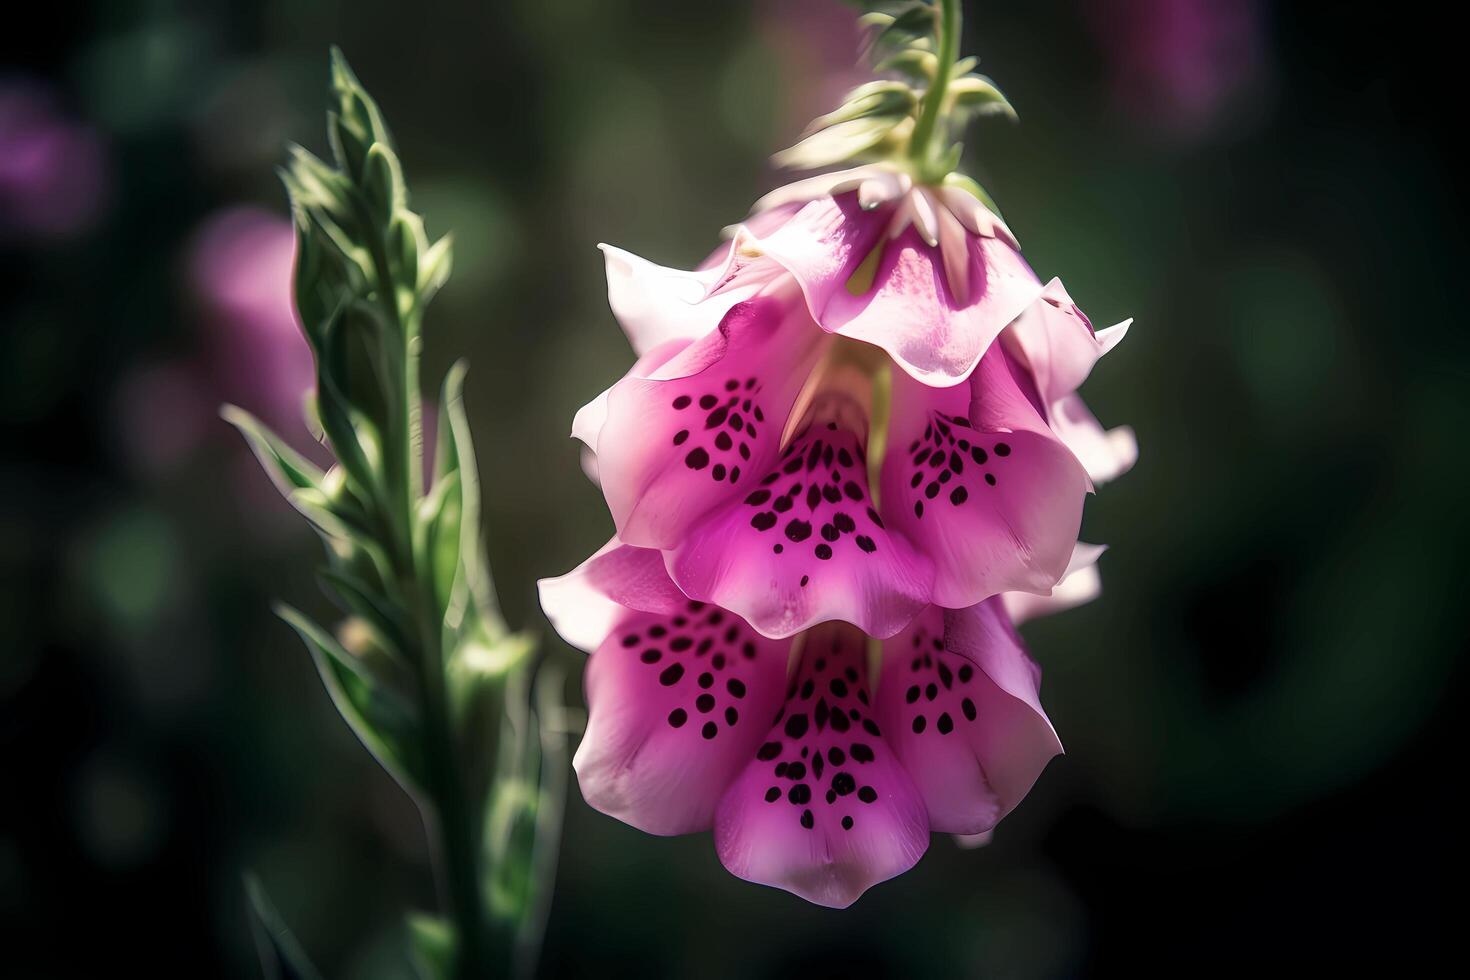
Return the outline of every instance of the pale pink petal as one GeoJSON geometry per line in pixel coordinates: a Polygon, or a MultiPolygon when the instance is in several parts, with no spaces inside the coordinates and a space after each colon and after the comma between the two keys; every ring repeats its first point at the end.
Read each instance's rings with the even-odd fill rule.
{"type": "Polygon", "coordinates": [[[624,250],[604,244],[599,246],[605,254],[609,303],[635,352],[641,357],[658,346],[673,340],[689,341],[713,331],[733,305],[751,297],[759,285],[754,282],[740,284],[711,296],[722,275],[722,267],[690,272],[658,266],[624,250]]]}
{"type": "Polygon", "coordinates": [[[894,751],[921,791],[933,830],[959,834],[987,832],[1020,801],[1061,746],[1037,699],[1039,672],[1027,657],[997,598],[964,610],[929,610],[901,635],[885,643],[883,675],[878,694],[877,713],[894,751]]]}
{"type": "MultiPolygon", "coordinates": [[[[609,397],[613,388],[609,388],[580,408],[574,417],[571,433],[572,437],[583,443],[582,464],[584,471],[593,483],[601,486],[600,470],[595,449],[608,416],[609,397]]],[[[688,340],[675,339],[659,344],[640,356],[627,376],[632,377],[647,377],[690,344],[688,340]]]]}
{"type": "Polygon", "coordinates": [[[872,713],[866,676],[865,637],[850,625],[832,624],[809,633],[781,716],[719,805],[715,821],[715,842],[723,865],[740,878],[785,889],[818,904],[840,908],[850,906],[868,887],[909,870],[927,849],[929,834],[927,816],[912,781],[891,752],[872,713]]]}
{"type": "Polygon", "coordinates": [[[637,612],[626,616],[589,659],[585,684],[589,710],[587,728],[573,761],[584,797],[591,806],[648,833],[669,835],[701,831],[711,826],[717,801],[762,743],[771,719],[780,708],[789,654],[789,642],[767,640],[727,611],[696,602],[686,602],[684,611],[672,616],[637,612]]]}
{"type": "Polygon", "coordinates": [[[873,505],[868,486],[866,453],[850,425],[855,409],[841,396],[819,404],[812,421],[758,477],[747,495],[736,497],[691,526],[684,540],[666,556],[670,574],[686,594],[735,610],[766,636],[789,636],[821,621],[840,620],[855,624],[873,636],[893,635],[927,604],[933,577],[932,564],[901,537],[889,533],[873,505]],[[843,405],[849,408],[847,424],[838,423],[843,405]]]}
{"type": "Polygon", "coordinates": [[[1058,440],[1022,389],[1024,380],[998,345],[984,356],[969,385],[942,389],[923,386],[895,372],[888,450],[882,473],[882,513],[890,528],[906,537],[936,564],[933,603],[961,609],[998,593],[1015,590],[1047,594],[1064,573],[1079,529],[1083,502],[1089,487],[1086,473],[1071,452],[1058,440]]]}
{"type": "Polygon", "coordinates": [[[1083,465],[1093,481],[1100,483],[1110,481],[1127,472],[1137,461],[1138,447],[1132,427],[1122,426],[1106,431],[1078,395],[1073,394],[1053,404],[1049,412],[1052,428],[1083,465]]]}
{"type": "Polygon", "coordinates": [[[587,652],[594,650],[604,641],[616,623],[631,610],[673,615],[682,611],[689,600],[668,578],[660,552],[627,546],[614,537],[595,554],[573,570],[561,576],[538,580],[538,589],[542,608],[553,627],[567,642],[587,652]]]}
{"type": "MultiPolygon", "coordinates": [[[[1013,247],[998,238],[970,237],[966,302],[960,302],[949,287],[941,248],[928,244],[911,226],[891,242],[884,236],[894,216],[892,207],[863,211],[854,193],[811,202],[777,230],[759,241],[759,249],[791,272],[801,286],[813,316],[823,329],[882,347],[916,380],[935,386],[952,386],[966,379],[995,337],[1041,293],[1041,285],[1013,247]],[[863,284],[852,276],[880,243],[882,247],[871,286],[854,295],[863,284]]],[[[928,196],[916,207],[933,209],[928,196]]]]}
{"type": "Polygon", "coordinates": [[[1039,297],[1007,327],[1002,337],[1008,351],[1033,377],[1038,393],[1047,405],[1075,392],[1086,379],[1097,361],[1122,339],[1132,321],[1128,320],[1104,331],[1095,333],[1089,320],[1071,299],[1059,279],[1053,279],[1046,286],[1039,297]]]}
{"type": "Polygon", "coordinates": [[[1035,618],[1060,612],[1088,603],[1101,594],[1101,578],[1095,563],[1107,546],[1078,542],[1063,577],[1048,597],[1022,592],[1007,592],[1000,597],[1013,624],[1018,625],[1035,618]]]}
{"type": "Polygon", "coordinates": [[[748,494],[778,456],[783,425],[827,339],[815,328],[798,296],[779,289],[733,306],[715,331],[694,341],[652,372],[630,374],[609,390],[604,423],[596,437],[599,476],[620,537],[629,544],[666,549],[679,546],[692,523],[730,498],[748,494]]]}

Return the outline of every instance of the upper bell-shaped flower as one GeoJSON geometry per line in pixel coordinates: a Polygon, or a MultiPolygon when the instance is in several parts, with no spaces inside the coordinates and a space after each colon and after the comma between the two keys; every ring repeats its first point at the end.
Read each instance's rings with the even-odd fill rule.
{"type": "Polygon", "coordinates": [[[893,635],[927,603],[962,608],[1004,591],[1048,594],[1067,569],[1091,475],[1104,479],[1127,465],[1110,457],[1108,438],[1082,408],[1079,422],[1066,412],[1081,405],[1074,393],[1097,359],[1120,338],[1127,324],[1097,333],[1058,283],[1034,284],[1035,298],[956,384],[936,388],[896,369],[881,347],[821,329],[798,278],[764,252],[764,244],[790,226],[792,203],[778,203],[741,228],[716,264],[689,273],[661,268],[620,250],[606,247],[610,302],[641,358],[625,378],[579,412],[573,432],[585,443],[623,541],[663,552],[674,580],[688,595],[736,610],[764,634],[780,637],[832,618],[854,623],[875,636],[893,635]],[[888,382],[883,405],[874,405],[873,384],[878,373],[888,382]],[[875,420],[883,431],[882,445],[870,446],[875,420]]]}

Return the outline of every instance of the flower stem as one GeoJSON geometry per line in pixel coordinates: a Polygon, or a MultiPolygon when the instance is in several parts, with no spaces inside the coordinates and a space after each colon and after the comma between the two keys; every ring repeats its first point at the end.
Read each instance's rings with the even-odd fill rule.
{"type": "Polygon", "coordinates": [[[923,104],[910,141],[909,156],[918,171],[920,178],[927,181],[940,179],[943,175],[929,172],[935,167],[937,153],[933,145],[947,91],[959,53],[961,29],[961,0],[939,0],[936,13],[937,68],[932,83],[923,97],[923,104]]]}
{"type": "Polygon", "coordinates": [[[480,881],[480,838],[466,794],[448,698],[440,618],[433,601],[434,588],[427,557],[415,547],[418,504],[422,496],[422,428],[419,368],[420,320],[415,312],[402,313],[383,241],[373,235],[368,244],[378,279],[377,298],[386,322],[393,326],[385,336],[383,375],[389,403],[384,475],[393,512],[388,523],[398,531],[393,550],[402,604],[418,627],[417,644],[418,686],[421,703],[428,802],[422,808],[426,829],[437,831],[436,869],[447,904],[457,929],[456,974],[463,979],[490,975],[489,938],[480,881]]]}

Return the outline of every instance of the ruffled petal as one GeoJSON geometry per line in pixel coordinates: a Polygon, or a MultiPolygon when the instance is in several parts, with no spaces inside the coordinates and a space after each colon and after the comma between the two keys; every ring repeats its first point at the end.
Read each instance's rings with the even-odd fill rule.
{"type": "Polygon", "coordinates": [[[1081,464],[1053,433],[1026,394],[1008,358],[998,345],[985,354],[969,386],[939,389],[923,386],[895,372],[889,449],[882,474],[882,515],[891,528],[907,537],[936,564],[933,603],[962,609],[1000,592],[1023,591],[1047,594],[1063,575],[1077,537],[1088,480],[1081,464]]]}
{"type": "Polygon", "coordinates": [[[845,397],[830,399],[832,418],[820,413],[790,444],[746,496],[738,497],[692,526],[684,542],[667,556],[670,574],[686,594],[735,610],[766,636],[789,636],[819,622],[838,620],[854,623],[871,635],[888,636],[899,630],[927,604],[933,577],[932,563],[916,553],[908,541],[887,531],[869,495],[866,454],[853,429],[867,424],[845,397]],[[846,425],[838,422],[846,407],[846,425]]]}
{"type": "MultiPolygon", "coordinates": [[[[574,416],[571,433],[572,437],[583,443],[582,466],[585,473],[594,484],[601,486],[600,470],[596,450],[603,428],[607,422],[611,387],[580,408],[574,416]]],[[[647,377],[687,347],[690,341],[681,339],[673,339],[661,343],[641,355],[630,370],[627,377],[647,377]]]]}
{"type": "Polygon", "coordinates": [[[675,340],[690,341],[714,331],[732,306],[753,296],[761,284],[755,280],[733,284],[711,295],[722,280],[723,264],[693,272],[661,267],[619,248],[603,244],[610,306],[634,350],[640,357],[662,344],[675,340]]]}
{"type": "Polygon", "coordinates": [[[1086,469],[1091,479],[1098,483],[1108,482],[1129,471],[1138,459],[1138,447],[1136,437],[1131,427],[1121,426],[1106,431],[1078,395],[1073,393],[1050,406],[1049,417],[1053,429],[1086,469]]]}
{"type": "Polygon", "coordinates": [[[689,600],[668,578],[660,552],[627,546],[615,537],[574,570],[562,576],[538,580],[538,589],[542,608],[553,627],[567,642],[587,652],[595,651],[629,610],[673,615],[682,611],[689,600]]]}
{"type": "Polygon", "coordinates": [[[1090,602],[1101,594],[1101,579],[1096,563],[1107,546],[1078,542],[1063,577],[1048,597],[1022,592],[1007,592],[1000,597],[1013,624],[1018,626],[1032,619],[1061,612],[1090,602]]]}
{"type": "Polygon", "coordinates": [[[907,631],[885,644],[883,674],[878,694],[878,716],[895,753],[918,787],[935,831],[969,835],[988,831],[1025,796],[1049,760],[1062,749],[1038,701],[1039,673],[1011,627],[999,598],[962,610],[929,609],[907,631]]]}
{"type": "Polygon", "coordinates": [[[621,538],[629,544],[666,549],[679,546],[691,524],[731,496],[749,493],[778,456],[783,425],[827,338],[815,328],[799,298],[789,289],[771,291],[731,307],[717,330],[688,344],[654,371],[630,373],[608,392],[603,424],[595,439],[600,482],[621,538]]]}
{"type": "MultiPolygon", "coordinates": [[[[894,218],[893,208],[862,209],[855,192],[811,202],[776,231],[760,239],[756,246],[791,272],[801,286],[814,318],[825,330],[873,344],[887,351],[915,380],[937,387],[956,385],[967,378],[993,340],[1042,292],[1041,284],[1011,245],[998,237],[968,236],[968,267],[962,301],[950,287],[943,247],[928,242],[911,226],[891,240],[886,236],[894,218]],[[873,262],[871,286],[859,268],[873,262]]],[[[927,196],[920,204],[911,193],[897,207],[933,207],[927,196]]],[[[950,268],[958,261],[951,255],[950,268]]]]}
{"type": "Polygon", "coordinates": [[[848,907],[869,887],[912,868],[928,847],[929,831],[925,810],[912,781],[891,752],[872,713],[866,676],[865,637],[850,625],[832,624],[808,633],[797,671],[778,720],[721,801],[715,819],[715,844],[724,867],[743,879],[788,890],[812,902],[836,908],[848,907]]]}
{"type": "Polygon", "coordinates": [[[1090,321],[1071,299],[1059,279],[1052,279],[1037,298],[1006,328],[1002,338],[1009,353],[1032,377],[1043,402],[1051,404],[1075,392],[1087,378],[1097,361],[1123,339],[1132,321],[1127,320],[1099,332],[1094,332],[1090,321]]]}
{"type": "Polygon", "coordinates": [[[719,798],[762,743],[771,719],[780,707],[791,643],[763,638],[730,612],[687,600],[679,614],[632,613],[625,616],[589,660],[585,682],[589,711],[587,728],[573,761],[584,798],[594,808],[651,834],[672,835],[708,829],[719,798]]]}

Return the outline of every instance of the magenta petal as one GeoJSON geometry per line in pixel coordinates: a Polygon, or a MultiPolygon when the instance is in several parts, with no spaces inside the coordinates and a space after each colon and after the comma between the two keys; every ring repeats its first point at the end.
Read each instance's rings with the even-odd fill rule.
{"type": "Polygon", "coordinates": [[[854,623],[873,636],[891,636],[927,604],[933,576],[932,565],[901,537],[888,532],[872,503],[868,488],[866,456],[855,435],[834,423],[812,423],[760,477],[752,490],[692,526],[684,542],[667,556],[669,572],[685,593],[735,610],[766,636],[788,636],[819,622],[838,620],[854,623]]]}
{"type": "Polygon", "coordinates": [[[765,253],[786,267],[800,283],[814,317],[824,330],[873,344],[887,351],[915,380],[938,387],[955,385],[967,378],[992,341],[1040,294],[1042,286],[1014,248],[1000,239],[970,235],[966,297],[960,302],[950,288],[940,248],[927,244],[912,227],[890,241],[883,240],[893,208],[862,211],[855,193],[813,202],[759,244],[765,253]],[[855,296],[848,286],[856,271],[881,242],[882,250],[871,286],[855,296]]]}
{"type": "Polygon", "coordinates": [[[901,635],[885,644],[883,677],[879,689],[878,712],[891,746],[920,790],[934,831],[971,835],[988,831],[1020,801],[1061,746],[1038,701],[1039,672],[1027,657],[997,598],[965,610],[929,610],[901,635]]]}
{"type": "Polygon", "coordinates": [[[883,517],[892,529],[908,537],[937,567],[932,601],[944,607],[964,608],[1000,592],[1023,591],[1047,594],[1064,573],[1077,536],[1089,480],[1081,465],[1053,433],[1024,392],[1007,357],[998,345],[985,355],[968,386],[942,389],[924,387],[901,375],[895,375],[889,449],[882,476],[883,517]]]}
{"type": "Polygon", "coordinates": [[[812,323],[795,291],[776,291],[736,305],[724,318],[718,330],[689,344],[655,370],[630,374],[609,391],[596,447],[601,484],[621,539],[630,544],[665,549],[678,546],[690,525],[731,496],[747,494],[777,456],[784,423],[823,345],[830,342],[812,323]]]}
{"type": "Polygon", "coordinates": [[[790,643],[764,639],[729,612],[694,601],[674,616],[640,613],[625,617],[590,658],[585,681],[589,710],[587,728],[573,762],[585,800],[594,808],[651,834],[670,835],[702,831],[711,825],[717,800],[762,743],[768,721],[780,707],[790,643]]]}
{"type": "Polygon", "coordinates": [[[597,648],[629,610],[673,614],[680,612],[687,603],[687,598],[667,576],[661,554],[655,550],[626,546],[614,537],[603,548],[572,571],[559,577],[542,579],[538,583],[540,601],[546,616],[558,633],[570,644],[589,653],[597,648]]]}
{"type": "Polygon", "coordinates": [[[912,781],[895,758],[872,715],[866,678],[865,637],[850,625],[832,624],[809,634],[781,716],[720,803],[715,819],[715,840],[720,859],[728,870],[743,879],[784,889],[817,904],[840,908],[851,905],[868,888],[912,868],[928,847],[929,831],[925,810],[912,781]]]}

